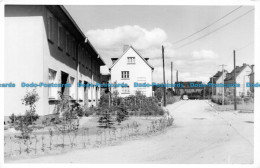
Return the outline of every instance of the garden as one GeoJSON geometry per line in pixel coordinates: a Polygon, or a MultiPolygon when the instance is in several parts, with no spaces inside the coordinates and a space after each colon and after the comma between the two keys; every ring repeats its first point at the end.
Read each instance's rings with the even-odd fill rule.
{"type": "MultiPolygon", "coordinates": [[[[233,111],[234,109],[234,100],[235,100],[233,95],[231,94],[226,94],[224,97],[224,105],[222,105],[223,99],[222,95],[216,95],[211,97],[211,101],[216,104],[214,107],[216,110],[221,111],[233,111]]],[[[237,96],[236,99],[237,104],[237,108],[239,111],[240,112],[254,112],[254,96],[249,94],[248,95],[250,96],[237,96]]]]}
{"type": "MultiPolygon", "coordinates": [[[[59,100],[56,105],[52,115],[41,120],[36,111],[36,104],[39,99],[36,89],[27,93],[21,102],[28,108],[24,114],[16,115],[14,114],[10,116],[10,122],[5,127],[4,146],[4,152],[5,160],[14,159],[21,159],[31,157],[38,157],[44,155],[57,154],[78,149],[83,149],[98,148],[118,144],[127,141],[142,138],[164,132],[169,127],[173,125],[174,119],[166,110],[160,107],[160,96],[147,97],[138,92],[134,95],[124,98],[119,97],[117,93],[103,93],[100,99],[99,106],[96,107],[86,108],[75,102],[71,102],[69,97],[61,95],[59,100]]],[[[179,100],[177,98],[172,98],[169,103],[173,103],[179,100]]]]}

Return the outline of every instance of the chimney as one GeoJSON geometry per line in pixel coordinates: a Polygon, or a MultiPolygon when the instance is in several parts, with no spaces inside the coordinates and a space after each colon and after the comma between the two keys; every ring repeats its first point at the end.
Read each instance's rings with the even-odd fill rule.
{"type": "Polygon", "coordinates": [[[252,73],[254,73],[254,65],[251,65],[252,73]]]}
{"type": "Polygon", "coordinates": [[[123,54],[129,47],[129,45],[124,45],[123,48],[123,54]]]}
{"type": "Polygon", "coordinates": [[[112,62],[113,65],[117,60],[119,58],[111,58],[112,62]]]}

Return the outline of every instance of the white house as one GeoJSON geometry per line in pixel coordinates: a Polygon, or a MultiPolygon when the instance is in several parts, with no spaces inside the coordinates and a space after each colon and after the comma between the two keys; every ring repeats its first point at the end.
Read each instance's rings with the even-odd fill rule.
{"type": "Polygon", "coordinates": [[[52,114],[56,103],[59,101],[59,91],[62,95],[70,97],[71,101],[76,101],[85,106],[96,106],[100,97],[100,87],[77,87],[77,83],[81,83],[85,84],[90,83],[96,84],[101,82],[100,66],[106,65],[90,42],[83,33],[64,6],[60,5],[5,5],[5,81],[16,83],[17,87],[10,89],[5,89],[5,110],[4,115],[9,117],[12,113],[17,114],[24,113],[26,109],[21,100],[26,93],[26,89],[30,90],[34,88],[25,88],[21,87],[21,82],[32,83],[45,83],[64,84],[69,83],[72,87],[37,87],[37,92],[40,98],[36,105],[37,114],[41,116],[52,114]]]}
{"type": "Polygon", "coordinates": [[[113,63],[111,67],[109,68],[111,75],[111,83],[121,84],[124,83],[128,85],[128,87],[122,87],[112,88],[112,92],[116,90],[118,91],[120,97],[126,97],[130,95],[134,95],[136,91],[140,91],[145,95],[148,97],[152,96],[152,87],[134,87],[134,83],[141,83],[152,84],[152,77],[154,68],[148,61],[149,58],[144,58],[131,46],[124,46],[123,53],[121,57],[117,58],[112,58],[113,63]]]}
{"type": "MultiPolygon", "coordinates": [[[[252,73],[252,69],[249,65],[244,63],[242,66],[238,66],[235,68],[236,72],[236,83],[241,85],[240,86],[236,88],[237,96],[248,96],[250,92],[250,87],[247,87],[246,84],[249,83],[250,83],[250,74],[252,73]]],[[[227,74],[227,76],[225,80],[225,83],[229,84],[233,84],[234,82],[234,69],[231,73],[227,74]]],[[[231,90],[234,88],[227,88],[227,92],[228,91],[234,92],[231,90]]]]}
{"type": "MultiPolygon", "coordinates": [[[[225,83],[223,82],[226,77],[227,72],[228,71],[224,70],[224,76],[222,71],[218,71],[216,75],[214,75],[215,83],[216,84],[218,85],[221,84],[225,83]]],[[[222,95],[223,93],[223,89],[226,89],[223,87],[216,87],[216,93],[215,91],[216,95],[222,95]]]]}

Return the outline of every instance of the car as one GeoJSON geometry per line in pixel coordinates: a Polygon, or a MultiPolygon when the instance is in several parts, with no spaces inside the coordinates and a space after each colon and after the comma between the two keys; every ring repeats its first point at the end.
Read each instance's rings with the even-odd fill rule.
{"type": "Polygon", "coordinates": [[[188,100],[188,98],[189,100],[188,95],[183,95],[183,100],[188,100]]]}

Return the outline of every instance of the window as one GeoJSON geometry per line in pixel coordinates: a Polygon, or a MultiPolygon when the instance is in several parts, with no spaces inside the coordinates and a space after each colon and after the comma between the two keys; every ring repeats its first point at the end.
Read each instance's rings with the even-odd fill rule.
{"type": "Polygon", "coordinates": [[[59,22],[58,25],[58,47],[61,49],[65,48],[64,47],[64,40],[63,36],[64,34],[64,30],[61,24],[59,22]]]}
{"type": "Polygon", "coordinates": [[[135,64],[135,57],[127,57],[127,63],[130,64],[135,64]]]}
{"type": "Polygon", "coordinates": [[[129,79],[129,71],[122,71],[121,74],[121,78],[124,79],[129,79]]]}
{"type": "MultiPolygon", "coordinates": [[[[49,78],[48,76],[49,80],[49,84],[54,83],[56,83],[56,76],[57,72],[51,69],[49,69],[49,78]]],[[[49,98],[56,98],[57,96],[57,88],[55,87],[48,87],[49,91],[49,98]]]]}
{"type": "Polygon", "coordinates": [[[125,87],[122,87],[122,93],[125,94],[129,94],[130,93],[129,86],[125,87]]]}
{"type": "Polygon", "coordinates": [[[70,95],[72,99],[75,99],[76,97],[76,93],[75,95],[76,91],[75,93],[76,90],[75,79],[74,77],[70,77],[70,85],[71,83],[70,91],[70,95]]]}
{"type": "Polygon", "coordinates": [[[76,42],[73,38],[72,43],[72,55],[75,60],[76,58],[76,42]]]}
{"type": "MultiPolygon", "coordinates": [[[[78,88],[79,90],[79,94],[78,92],[79,98],[79,100],[83,100],[84,96],[84,87],[80,87],[78,88]]],[[[81,80],[79,80],[79,83],[83,84],[81,80]]]]}
{"type": "Polygon", "coordinates": [[[53,42],[54,32],[54,27],[53,29],[54,23],[54,19],[51,13],[49,11],[47,14],[47,35],[48,41],[49,39],[52,43],[53,42]]]}
{"type": "Polygon", "coordinates": [[[66,53],[70,55],[71,53],[71,38],[69,33],[67,31],[66,36],[66,53]]]}
{"type": "Polygon", "coordinates": [[[138,86],[137,91],[139,91],[144,95],[146,95],[146,88],[144,87],[145,88],[139,87],[138,86]]]}

